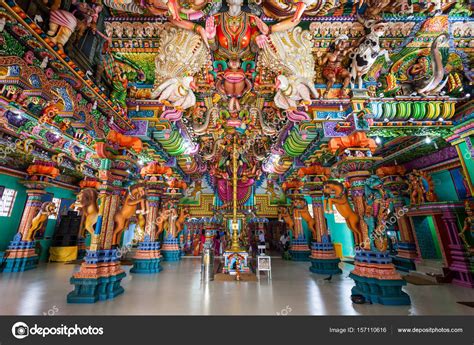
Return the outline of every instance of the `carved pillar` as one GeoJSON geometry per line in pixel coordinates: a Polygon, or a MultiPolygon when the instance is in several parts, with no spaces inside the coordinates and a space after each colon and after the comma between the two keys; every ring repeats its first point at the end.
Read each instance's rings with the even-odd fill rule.
{"type": "Polygon", "coordinates": [[[125,171],[131,168],[131,163],[128,156],[115,156],[111,153],[118,147],[110,147],[106,141],[97,141],[96,150],[101,162],[99,170],[99,179],[101,183],[99,187],[99,214],[94,233],[91,239],[91,245],[78,272],[74,273],[70,281],[76,288],[68,294],[67,299],[68,303],[94,303],[100,300],[112,299],[125,291],[120,282],[126,275],[120,264],[118,250],[112,246],[114,227],[114,216],[119,207],[122,182],[125,176],[130,175],[125,171]]]}
{"type": "Polygon", "coordinates": [[[311,264],[310,271],[319,274],[340,274],[343,272],[339,267],[340,260],[336,255],[332,241],[327,229],[323,206],[323,199],[321,191],[317,191],[312,196],[312,203],[314,218],[316,225],[316,239],[313,239],[310,258],[311,264]]]}
{"type": "Polygon", "coordinates": [[[385,166],[377,169],[377,175],[384,181],[384,187],[391,191],[394,195],[393,206],[394,204],[394,214],[390,215],[387,222],[392,225],[397,225],[400,233],[400,241],[398,242],[397,255],[392,258],[395,265],[399,270],[406,271],[415,270],[416,268],[414,260],[418,258],[417,249],[410,219],[407,214],[408,208],[403,197],[403,192],[407,190],[408,186],[404,178],[401,176],[405,174],[405,169],[400,166],[385,166]]]}
{"type": "Polygon", "coordinates": [[[467,253],[459,235],[457,215],[453,212],[448,211],[443,213],[442,220],[445,226],[445,229],[448,235],[449,243],[444,247],[446,262],[449,269],[453,274],[452,283],[458,285],[466,287],[474,288],[474,275],[468,251],[467,253]]]}
{"type": "Polygon", "coordinates": [[[43,204],[42,200],[42,196],[46,193],[45,188],[51,185],[51,181],[59,175],[59,171],[53,163],[37,160],[27,168],[28,178],[21,182],[27,187],[27,201],[23,212],[18,231],[11,242],[5,254],[5,264],[3,272],[20,272],[36,268],[38,263],[38,258],[35,252],[35,246],[34,233],[31,235],[33,221],[37,216],[39,217],[36,221],[36,230],[46,225],[48,217],[47,210],[40,210],[43,204]],[[41,220],[40,214],[42,211],[46,218],[41,220]]]}
{"type": "Polygon", "coordinates": [[[35,252],[35,246],[36,242],[34,238],[30,240],[26,240],[27,234],[31,226],[33,218],[36,217],[43,203],[42,198],[46,192],[45,187],[49,184],[45,183],[26,180],[22,182],[28,189],[26,191],[27,195],[27,199],[20,223],[17,234],[14,237],[5,253],[5,266],[2,272],[20,272],[36,268],[38,263],[38,257],[35,252]]]}

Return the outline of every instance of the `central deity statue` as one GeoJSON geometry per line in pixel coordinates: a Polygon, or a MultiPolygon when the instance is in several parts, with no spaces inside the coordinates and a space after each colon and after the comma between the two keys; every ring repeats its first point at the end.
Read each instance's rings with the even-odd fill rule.
{"type": "Polygon", "coordinates": [[[248,60],[253,59],[258,47],[263,47],[267,39],[266,35],[269,35],[269,27],[260,19],[256,16],[242,11],[243,0],[228,0],[227,2],[229,9],[227,12],[218,13],[210,17],[206,20],[206,31],[210,48],[214,53],[215,60],[233,60],[237,59],[248,60]]]}

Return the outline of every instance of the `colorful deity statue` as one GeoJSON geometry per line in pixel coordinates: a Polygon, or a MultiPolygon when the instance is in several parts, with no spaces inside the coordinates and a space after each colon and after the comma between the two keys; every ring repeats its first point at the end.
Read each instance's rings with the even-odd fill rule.
{"type": "Polygon", "coordinates": [[[348,95],[348,88],[351,78],[350,73],[347,68],[343,66],[344,61],[352,51],[347,35],[340,35],[335,41],[330,51],[325,54],[318,53],[319,61],[319,65],[323,66],[322,73],[327,82],[327,86],[323,96],[327,97],[330,90],[336,81],[340,80],[342,83],[341,95],[345,97],[348,95]]]}
{"type": "MultiPolygon", "coordinates": [[[[378,176],[374,175],[365,180],[365,212],[364,219],[368,227],[369,233],[370,248],[384,252],[387,248],[386,220],[388,219],[389,214],[393,213],[394,209],[392,201],[394,197],[393,193],[384,187],[383,181],[378,176]]],[[[369,247],[368,245],[363,247],[369,247]]]]}

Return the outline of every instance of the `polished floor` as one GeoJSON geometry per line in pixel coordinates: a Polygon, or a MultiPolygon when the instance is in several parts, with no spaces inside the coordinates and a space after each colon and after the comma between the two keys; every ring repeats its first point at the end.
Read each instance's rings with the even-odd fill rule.
{"type": "MultiPolygon", "coordinates": [[[[412,298],[412,306],[353,305],[350,298],[353,281],[347,276],[353,266],[345,266],[342,275],[336,276],[329,282],[324,280],[325,276],[309,273],[309,263],[284,261],[280,259],[272,259],[273,278],[270,282],[263,278],[260,282],[213,282],[202,284],[200,278],[200,260],[196,258],[186,258],[178,263],[163,263],[164,270],[160,274],[150,275],[127,274],[122,284],[126,292],[113,300],[89,304],[66,304],[66,294],[73,289],[68,280],[78,266],[59,264],[42,264],[38,269],[21,273],[0,273],[0,315],[7,315],[195,315],[474,315],[474,309],[457,303],[459,301],[474,301],[474,289],[463,288],[451,285],[421,286],[408,284],[404,289],[412,298]]],[[[127,273],[131,266],[124,266],[127,273]]]]}

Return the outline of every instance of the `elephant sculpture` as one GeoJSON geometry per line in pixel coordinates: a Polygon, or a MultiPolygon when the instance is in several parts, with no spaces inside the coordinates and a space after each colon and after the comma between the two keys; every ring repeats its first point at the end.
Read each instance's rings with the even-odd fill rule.
{"type": "Polygon", "coordinates": [[[84,189],[77,195],[76,200],[71,206],[75,211],[81,212],[84,218],[82,226],[80,230],[79,235],[82,239],[84,236],[84,230],[90,233],[91,237],[94,232],[94,227],[97,222],[99,211],[97,202],[98,198],[98,194],[96,190],[91,188],[84,189]]]}
{"type": "Polygon", "coordinates": [[[131,217],[137,213],[138,207],[143,215],[146,211],[145,192],[145,188],[141,185],[137,185],[130,188],[125,198],[122,208],[115,214],[114,219],[114,227],[112,244],[118,246],[122,232],[127,228],[130,222],[131,217]]]}
{"type": "Polygon", "coordinates": [[[39,210],[37,214],[32,220],[30,227],[24,236],[22,240],[25,241],[33,241],[34,238],[37,232],[43,228],[43,226],[47,221],[49,216],[56,214],[56,205],[52,202],[44,202],[39,210]]]}

